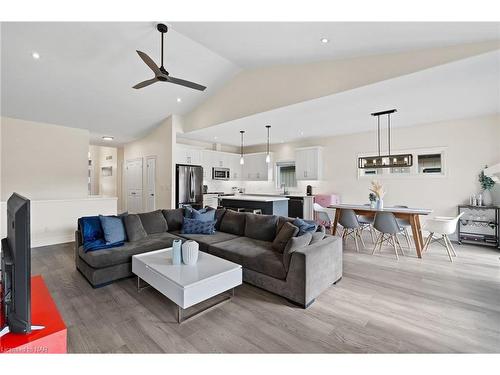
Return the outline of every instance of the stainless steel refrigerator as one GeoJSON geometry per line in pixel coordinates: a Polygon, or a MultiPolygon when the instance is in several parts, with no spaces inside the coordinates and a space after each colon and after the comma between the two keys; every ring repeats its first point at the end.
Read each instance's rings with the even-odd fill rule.
{"type": "Polygon", "coordinates": [[[203,168],[200,166],[177,164],[176,167],[176,208],[182,207],[185,205],[189,205],[194,208],[198,209],[203,207],[203,194],[202,190],[203,182],[203,168]]]}

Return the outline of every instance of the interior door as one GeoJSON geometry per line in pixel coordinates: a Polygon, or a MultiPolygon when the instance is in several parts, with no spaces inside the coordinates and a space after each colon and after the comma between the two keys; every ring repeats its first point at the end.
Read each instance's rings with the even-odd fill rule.
{"type": "Polygon", "coordinates": [[[129,213],[135,213],[142,212],[143,192],[143,164],[142,159],[127,160],[126,165],[126,173],[127,195],[127,209],[129,213]]]}
{"type": "Polygon", "coordinates": [[[146,167],[147,169],[146,174],[147,196],[146,198],[147,212],[155,211],[156,207],[156,203],[155,205],[156,199],[155,189],[156,175],[156,157],[151,157],[146,160],[146,167]]]}

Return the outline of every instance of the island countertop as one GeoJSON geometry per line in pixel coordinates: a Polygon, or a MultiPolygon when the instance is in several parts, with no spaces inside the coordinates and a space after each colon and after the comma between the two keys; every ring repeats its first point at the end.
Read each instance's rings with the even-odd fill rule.
{"type": "Polygon", "coordinates": [[[264,202],[285,201],[290,199],[284,196],[276,196],[254,195],[235,195],[233,196],[220,196],[219,199],[235,200],[246,201],[264,202]]]}

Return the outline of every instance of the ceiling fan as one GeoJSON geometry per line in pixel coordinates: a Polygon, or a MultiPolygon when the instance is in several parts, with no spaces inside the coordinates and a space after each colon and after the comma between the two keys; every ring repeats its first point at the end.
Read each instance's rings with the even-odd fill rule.
{"type": "Polygon", "coordinates": [[[169,75],[169,72],[167,72],[163,65],[163,54],[164,34],[168,31],[168,27],[163,24],[158,24],[157,29],[161,34],[161,65],[159,68],[152,59],[145,53],[138,50],[136,51],[140,57],[145,63],[153,72],[156,76],[154,78],[141,82],[134,86],[132,88],[137,89],[143,88],[159,81],[163,82],[167,82],[180,85],[197,90],[204,91],[206,87],[202,85],[189,81],[173,77],[169,75]]]}

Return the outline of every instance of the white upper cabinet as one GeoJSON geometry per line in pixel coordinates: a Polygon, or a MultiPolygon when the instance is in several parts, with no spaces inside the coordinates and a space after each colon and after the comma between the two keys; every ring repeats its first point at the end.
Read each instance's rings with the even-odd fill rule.
{"type": "Polygon", "coordinates": [[[177,145],[175,152],[175,160],[177,164],[184,164],[201,165],[202,161],[201,150],[192,148],[184,147],[177,145]]]}
{"type": "Polygon", "coordinates": [[[175,158],[177,164],[186,164],[201,165],[203,168],[203,178],[207,180],[212,180],[212,168],[228,168],[230,171],[230,180],[241,181],[247,180],[252,181],[265,181],[272,180],[273,176],[273,163],[266,163],[266,153],[262,153],[248,154],[244,156],[245,162],[243,166],[240,163],[240,154],[208,150],[204,150],[176,145],[175,158]]]}
{"type": "Polygon", "coordinates": [[[230,176],[231,180],[242,180],[242,166],[240,163],[240,155],[238,154],[227,154],[230,171],[230,176]]]}
{"type": "Polygon", "coordinates": [[[296,180],[320,180],[322,177],[322,147],[309,147],[307,148],[300,148],[295,150],[295,162],[296,180]]]}
{"type": "Polygon", "coordinates": [[[265,181],[272,180],[273,176],[272,169],[272,163],[266,163],[266,153],[258,153],[256,154],[248,154],[244,156],[245,162],[242,169],[243,175],[243,180],[252,181],[265,181]]]}
{"type": "Polygon", "coordinates": [[[241,166],[239,163],[240,156],[237,154],[208,150],[202,150],[202,165],[204,169],[204,178],[208,179],[212,179],[212,168],[230,168],[230,180],[241,180],[241,166]]]}

